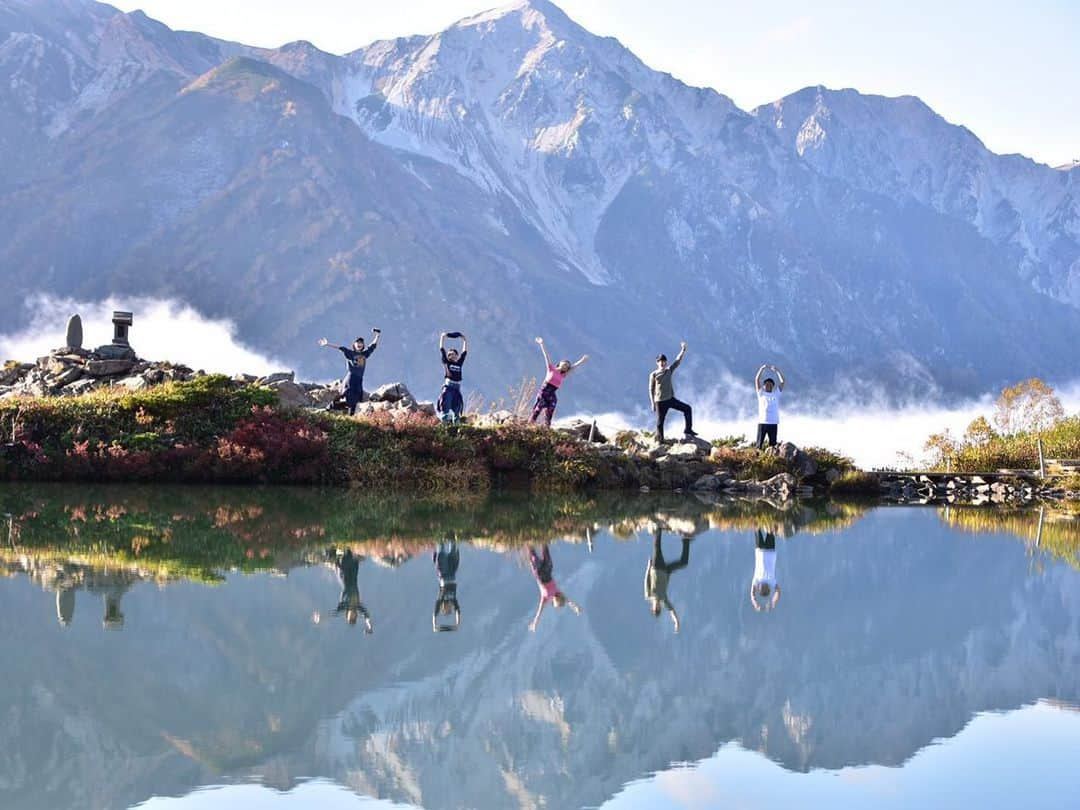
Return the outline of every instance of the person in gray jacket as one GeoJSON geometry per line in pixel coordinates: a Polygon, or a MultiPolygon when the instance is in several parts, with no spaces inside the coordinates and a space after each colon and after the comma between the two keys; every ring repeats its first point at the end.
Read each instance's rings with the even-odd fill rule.
{"type": "Polygon", "coordinates": [[[672,379],[673,374],[680,364],[687,350],[687,342],[682,342],[677,356],[669,365],[666,355],[660,354],[656,360],[656,368],[649,376],[649,393],[652,407],[657,416],[657,437],[660,442],[664,441],[664,426],[669,409],[680,411],[684,417],[684,434],[688,439],[697,435],[692,428],[692,409],[690,405],[677,399],[674,394],[672,379]]]}

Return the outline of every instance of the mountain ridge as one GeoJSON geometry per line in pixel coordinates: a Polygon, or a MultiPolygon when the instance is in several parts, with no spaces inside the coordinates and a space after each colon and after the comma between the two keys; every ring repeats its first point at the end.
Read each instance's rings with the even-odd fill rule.
{"type": "Polygon", "coordinates": [[[904,114],[906,101],[807,89],[749,113],[712,88],[695,88],[650,68],[614,38],[590,34],[547,0],[513,4],[466,18],[436,34],[378,41],[339,57],[299,40],[276,49],[254,48],[183,31],[91,2],[0,3],[0,88],[0,158],[14,169],[0,181],[0,225],[13,236],[0,250],[0,272],[15,292],[0,310],[15,327],[28,319],[18,300],[40,292],[91,299],[113,293],[170,296],[237,323],[240,337],[312,373],[334,374],[332,358],[306,348],[324,331],[352,335],[374,320],[394,335],[378,358],[416,389],[439,375],[432,348],[445,319],[477,338],[472,383],[493,398],[511,381],[536,372],[530,337],[543,332],[574,352],[602,357],[575,386],[585,407],[640,407],[650,357],[686,338],[696,349],[688,368],[707,380],[750,373],[765,357],[792,367],[796,388],[819,396],[854,382],[850,393],[883,390],[894,399],[977,394],[1021,376],[1076,377],[1080,293],[1080,232],[1075,174],[1027,163],[1018,170],[932,111],[904,114]],[[251,107],[175,104],[188,88],[235,57],[265,62],[301,84],[282,82],[251,107]]]}

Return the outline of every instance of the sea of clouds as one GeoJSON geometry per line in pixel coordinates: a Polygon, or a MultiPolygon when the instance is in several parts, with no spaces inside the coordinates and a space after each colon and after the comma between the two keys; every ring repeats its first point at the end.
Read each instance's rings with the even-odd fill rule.
{"type": "Polygon", "coordinates": [[[71,314],[78,313],[82,319],[85,349],[111,342],[113,331],[111,319],[114,309],[134,312],[134,322],[130,332],[132,347],[144,358],[171,362],[210,372],[264,374],[288,369],[287,365],[243,344],[238,338],[235,324],[228,320],[207,318],[185,303],[155,298],[111,298],[94,303],[42,295],[32,297],[25,306],[34,314],[32,325],[13,334],[0,334],[0,359],[33,360],[63,345],[67,320],[71,314]]]}
{"type": "MultiPolygon", "coordinates": [[[[925,458],[924,444],[931,434],[946,430],[959,438],[973,419],[981,415],[991,419],[998,392],[948,404],[930,401],[903,405],[886,404],[884,396],[849,395],[830,398],[828,402],[806,401],[793,386],[788,386],[782,398],[779,439],[791,441],[801,447],[823,447],[850,457],[863,469],[888,468],[908,468],[919,465],[925,458]]],[[[752,381],[728,378],[717,387],[702,391],[677,387],[677,394],[694,406],[694,428],[704,439],[734,436],[752,440],[756,437],[757,413],[752,381]]],[[[613,412],[575,418],[596,419],[598,427],[605,433],[631,428],[653,429],[655,416],[643,408],[637,413],[613,412]]],[[[1068,415],[1080,414],[1080,382],[1055,386],[1068,415]]],[[[683,424],[680,413],[670,412],[666,429],[669,437],[681,436],[683,424]]]]}

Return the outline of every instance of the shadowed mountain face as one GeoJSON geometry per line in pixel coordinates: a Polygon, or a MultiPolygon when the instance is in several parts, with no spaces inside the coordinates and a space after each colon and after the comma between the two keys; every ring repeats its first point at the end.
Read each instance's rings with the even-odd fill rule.
{"type": "Polygon", "coordinates": [[[503,395],[509,382],[538,371],[530,338],[542,332],[561,356],[589,352],[599,360],[575,384],[575,405],[627,408],[639,402],[651,356],[687,338],[695,348],[689,367],[703,389],[726,372],[747,376],[764,357],[789,367],[803,391],[875,385],[894,397],[980,392],[1024,373],[1065,378],[1077,375],[1079,238],[1075,173],[990,154],[968,131],[948,125],[917,101],[808,90],[749,114],[715,91],[692,88],[648,68],[615,40],[593,36],[545,0],[526,1],[467,19],[437,35],[380,42],[339,58],[300,42],[269,51],[173,31],[145,16],[82,0],[0,0],[0,230],[0,271],[10,291],[0,312],[15,327],[29,317],[20,304],[32,292],[91,299],[117,294],[170,296],[237,322],[241,338],[309,371],[330,374],[333,359],[310,348],[322,332],[343,341],[378,324],[387,336],[372,374],[405,378],[415,389],[438,382],[436,338],[443,329],[463,329],[473,340],[471,383],[489,395],[503,395]]]}
{"type": "MultiPolygon", "coordinates": [[[[463,545],[456,580],[463,621],[456,633],[432,633],[431,612],[439,587],[428,541],[365,540],[352,545],[360,553],[359,596],[373,620],[371,635],[333,613],[342,586],[332,568],[290,551],[285,577],[232,574],[218,587],[192,582],[149,583],[153,564],[94,566],[24,548],[0,583],[0,673],[6,686],[0,704],[0,793],[7,808],[125,807],[154,795],[182,795],[202,785],[252,779],[283,790],[311,777],[327,777],[361,794],[432,806],[596,806],[631,782],[677,763],[704,759],[732,740],[794,771],[868,764],[899,766],[936,739],[953,737],[978,712],[1010,710],[1040,699],[1078,703],[1080,600],[1076,571],[1005,535],[983,535],[952,528],[936,510],[880,508],[837,530],[822,515],[667,501],[603,518],[635,533],[622,541],[597,527],[586,542],[551,544],[554,578],[583,614],[547,607],[534,634],[527,630],[538,590],[521,551],[502,532],[529,503],[497,502],[471,512],[504,539],[463,545]],[[665,560],[673,563],[688,536],[688,565],[671,573],[667,594],[681,621],[677,635],[666,610],[652,617],[641,583],[654,549],[653,530],[661,530],[665,560]],[[776,530],[776,577],[783,595],[772,611],[754,612],[747,594],[755,569],[754,525],[776,530]]],[[[154,534],[138,498],[109,504],[106,520],[39,489],[8,541],[37,543],[37,522],[69,513],[81,549],[107,548],[129,524],[154,534]]],[[[210,493],[215,523],[258,549],[285,542],[312,519],[302,500],[287,501],[298,514],[295,526],[241,498],[233,506],[210,493]],[[245,521],[268,529],[248,539],[245,521]]],[[[391,504],[383,511],[384,536],[448,536],[435,514],[408,524],[391,504]]],[[[379,508],[366,507],[347,524],[345,507],[332,502],[321,542],[330,544],[346,524],[364,538],[379,508]]],[[[167,521],[177,541],[194,550],[185,523],[198,524],[205,508],[179,493],[167,521]]],[[[597,507],[565,502],[556,507],[566,516],[597,507]]],[[[581,528],[564,516],[551,538],[581,528]]]]}

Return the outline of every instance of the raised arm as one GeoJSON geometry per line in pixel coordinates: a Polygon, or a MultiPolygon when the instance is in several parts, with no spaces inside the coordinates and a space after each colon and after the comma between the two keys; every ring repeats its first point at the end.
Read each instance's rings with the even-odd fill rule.
{"type": "Polygon", "coordinates": [[[468,338],[463,334],[461,335],[462,345],[461,354],[463,355],[468,352],[468,338]]]}
{"type": "Polygon", "coordinates": [[[543,356],[546,368],[551,368],[551,363],[542,337],[537,337],[535,340],[539,346],[543,356]]]}
{"type": "Polygon", "coordinates": [[[685,341],[680,343],[680,350],[670,367],[673,372],[680,364],[687,350],[687,344],[685,341]]]}
{"type": "Polygon", "coordinates": [[[677,612],[669,601],[665,600],[665,603],[670,613],[673,623],[675,633],[678,633],[680,629],[680,620],[677,612]]]}
{"type": "Polygon", "coordinates": [[[445,354],[445,343],[448,336],[446,332],[442,332],[440,336],[439,345],[440,351],[445,354]]]}
{"type": "Polygon", "coordinates": [[[545,606],[545,601],[542,597],[539,601],[535,614],[529,625],[529,630],[533,633],[536,629],[537,625],[545,606]]]}
{"type": "Polygon", "coordinates": [[[768,364],[762,364],[758,370],[755,377],[755,390],[761,391],[762,383],[762,378],[763,374],[768,367],[768,364]]]}
{"type": "Polygon", "coordinates": [[[588,354],[584,354],[579,360],[572,364],[572,369],[576,369],[585,363],[589,358],[588,354]]]}
{"type": "Polygon", "coordinates": [[[785,386],[785,379],[783,373],[774,365],[769,367],[777,374],[778,380],[779,388],[782,392],[785,386]]]}
{"type": "Polygon", "coordinates": [[[335,346],[331,345],[327,339],[324,337],[317,340],[317,345],[322,348],[330,348],[336,350],[338,350],[343,347],[335,346]]]}

